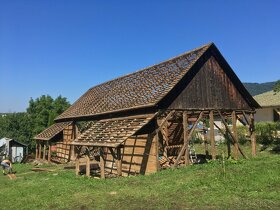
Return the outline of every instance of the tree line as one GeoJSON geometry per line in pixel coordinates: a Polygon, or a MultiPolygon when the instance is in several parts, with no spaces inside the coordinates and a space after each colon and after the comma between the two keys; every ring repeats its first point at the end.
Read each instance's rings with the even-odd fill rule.
{"type": "Polygon", "coordinates": [[[70,105],[69,101],[65,97],[59,96],[54,99],[48,95],[43,95],[35,100],[31,98],[29,102],[29,105],[25,112],[12,113],[2,114],[0,116],[0,138],[6,137],[17,140],[28,145],[30,149],[34,149],[35,143],[33,137],[42,131],[46,128],[54,123],[54,119],[69,107],[70,105]]]}

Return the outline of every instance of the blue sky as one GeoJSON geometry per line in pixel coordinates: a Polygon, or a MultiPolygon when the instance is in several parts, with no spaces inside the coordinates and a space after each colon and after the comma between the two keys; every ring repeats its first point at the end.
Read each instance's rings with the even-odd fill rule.
{"type": "Polygon", "coordinates": [[[0,0],[0,112],[26,111],[30,97],[35,98],[47,93],[53,97],[60,95],[68,98],[71,103],[78,99],[86,90],[97,84],[151,65],[182,53],[191,49],[210,42],[214,42],[242,81],[247,82],[266,82],[280,79],[280,11],[280,1],[273,0],[191,1],[143,1],[104,1],[40,0],[10,1],[0,0]]]}

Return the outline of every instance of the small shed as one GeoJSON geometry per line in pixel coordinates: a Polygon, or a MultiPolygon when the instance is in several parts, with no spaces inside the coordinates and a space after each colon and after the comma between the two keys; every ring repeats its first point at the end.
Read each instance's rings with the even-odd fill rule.
{"type": "MultiPolygon", "coordinates": [[[[204,152],[214,160],[216,156],[214,126],[230,138],[233,149],[233,156],[236,160],[240,154],[246,157],[239,145],[236,124],[238,120],[242,121],[248,128],[250,134],[252,146],[252,156],[256,155],[256,143],[254,127],[254,117],[255,109],[260,107],[243,85],[214,44],[210,43],[160,63],[135,72],[98,85],[91,88],[63,113],[55,119],[55,126],[61,126],[59,132],[55,130],[51,131],[48,138],[41,137],[49,132],[51,127],[36,136],[37,146],[37,158],[42,159],[42,145],[46,147],[46,140],[50,141],[51,138],[59,138],[73,149],[76,163],[76,173],[80,174],[81,164],[86,165],[86,175],[90,176],[93,163],[98,163],[101,178],[111,175],[125,176],[129,175],[153,173],[165,168],[191,164],[190,143],[199,123],[203,123],[203,130],[209,130],[209,139],[205,136],[205,145],[211,145],[210,149],[204,152]],[[225,127],[225,130],[220,129],[215,120],[221,121],[225,127]],[[72,122],[72,128],[68,127],[68,122],[72,122]],[[232,121],[232,127],[227,123],[232,121]],[[205,125],[207,120],[210,126],[205,125]]],[[[229,144],[228,156],[232,155],[229,144]]],[[[44,159],[47,152],[43,152],[44,159]]]]}
{"type": "Polygon", "coordinates": [[[7,158],[11,160],[13,162],[21,162],[24,157],[28,152],[28,148],[27,145],[20,142],[16,140],[4,137],[5,138],[0,139],[0,156],[4,157],[2,158],[7,158]]]}

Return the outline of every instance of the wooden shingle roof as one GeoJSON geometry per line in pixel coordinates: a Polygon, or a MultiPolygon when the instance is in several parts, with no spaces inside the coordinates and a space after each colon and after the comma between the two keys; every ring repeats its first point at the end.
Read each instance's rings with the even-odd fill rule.
{"type": "Polygon", "coordinates": [[[155,115],[142,115],[140,116],[131,116],[124,118],[118,118],[98,120],[92,122],[90,127],[85,131],[77,138],[70,144],[76,145],[93,146],[97,146],[116,147],[123,143],[126,139],[133,135],[140,129],[150,121],[155,115]]]}
{"type": "Polygon", "coordinates": [[[90,89],[83,95],[71,106],[56,119],[56,121],[73,119],[86,116],[92,116],[100,114],[122,111],[123,110],[155,106],[182,78],[199,58],[212,44],[209,44],[193,50],[158,64],[133,73],[107,82],[96,86],[90,89]]]}
{"type": "Polygon", "coordinates": [[[61,123],[56,123],[52,125],[34,137],[35,140],[47,140],[47,141],[51,139],[61,132],[62,132],[64,128],[72,123],[73,122],[59,122],[61,123]]]}

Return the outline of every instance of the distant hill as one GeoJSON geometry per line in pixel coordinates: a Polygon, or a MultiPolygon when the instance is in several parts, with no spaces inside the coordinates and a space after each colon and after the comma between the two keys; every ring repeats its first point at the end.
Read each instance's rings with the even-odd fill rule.
{"type": "Polygon", "coordinates": [[[275,86],[276,81],[272,82],[260,83],[243,83],[243,84],[252,96],[254,96],[268,91],[273,90],[274,84],[275,86]]]}

